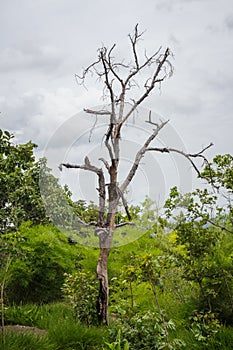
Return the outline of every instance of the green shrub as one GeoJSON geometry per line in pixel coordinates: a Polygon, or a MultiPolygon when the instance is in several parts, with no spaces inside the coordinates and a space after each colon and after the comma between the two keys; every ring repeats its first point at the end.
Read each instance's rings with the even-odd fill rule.
{"type": "Polygon", "coordinates": [[[97,304],[98,292],[98,282],[95,275],[90,272],[78,271],[71,274],[66,274],[65,282],[62,289],[65,296],[71,303],[73,307],[74,311],[74,318],[88,325],[98,324],[97,304]]]}
{"type": "Polygon", "coordinates": [[[62,299],[61,287],[64,281],[64,273],[72,271],[75,266],[75,261],[77,254],[77,248],[73,247],[68,244],[67,237],[52,226],[43,226],[41,225],[32,227],[28,224],[23,224],[18,233],[20,239],[16,244],[20,244],[20,255],[13,259],[8,274],[5,296],[8,303],[47,303],[62,299]]]}
{"type": "Polygon", "coordinates": [[[190,317],[191,327],[191,331],[194,335],[195,339],[204,346],[208,346],[209,345],[209,341],[212,340],[219,331],[220,327],[220,324],[214,313],[210,312],[198,312],[196,311],[193,316],[190,317]]]}
{"type": "Polygon", "coordinates": [[[129,344],[127,340],[125,339],[122,340],[121,337],[121,330],[119,329],[117,334],[116,339],[115,341],[111,343],[105,342],[106,348],[104,349],[117,350],[129,350],[129,344]]]}
{"type": "MultiPolygon", "coordinates": [[[[166,349],[167,347],[167,341],[161,317],[158,313],[148,311],[143,314],[128,315],[123,318],[118,319],[111,325],[110,330],[110,338],[113,342],[115,340],[120,328],[122,339],[126,339],[129,344],[130,349],[138,350],[145,349],[151,350],[166,349]]],[[[177,339],[173,339],[169,344],[171,349],[178,349],[184,346],[184,344],[181,340],[177,339]]],[[[175,328],[175,323],[170,319],[167,323],[167,329],[172,332],[175,328]]]]}

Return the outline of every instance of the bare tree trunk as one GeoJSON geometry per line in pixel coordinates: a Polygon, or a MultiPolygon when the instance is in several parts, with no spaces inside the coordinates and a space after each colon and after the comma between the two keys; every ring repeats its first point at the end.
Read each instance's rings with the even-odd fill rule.
{"type": "Polygon", "coordinates": [[[108,213],[107,218],[106,225],[106,229],[102,231],[99,237],[100,254],[99,255],[97,267],[97,276],[100,282],[100,285],[98,301],[99,319],[102,324],[108,325],[109,323],[108,309],[109,299],[108,271],[108,260],[111,247],[112,241],[115,225],[115,219],[119,197],[119,192],[117,186],[117,176],[118,160],[112,159],[112,164],[110,168],[110,184],[108,185],[109,203],[108,213]]]}
{"type": "Polygon", "coordinates": [[[107,325],[109,324],[108,309],[109,299],[109,295],[108,274],[108,260],[110,249],[111,248],[101,248],[97,266],[97,275],[100,283],[99,292],[98,303],[99,319],[100,323],[107,325]]]}

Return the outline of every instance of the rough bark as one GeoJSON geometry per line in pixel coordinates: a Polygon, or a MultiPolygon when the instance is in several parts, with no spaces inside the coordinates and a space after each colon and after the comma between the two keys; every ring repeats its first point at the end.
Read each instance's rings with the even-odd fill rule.
{"type": "Polygon", "coordinates": [[[108,308],[109,302],[109,294],[108,273],[108,259],[110,251],[110,248],[100,247],[100,252],[97,265],[97,276],[99,280],[100,284],[99,289],[98,306],[99,319],[100,323],[107,325],[109,324],[108,308]]]}

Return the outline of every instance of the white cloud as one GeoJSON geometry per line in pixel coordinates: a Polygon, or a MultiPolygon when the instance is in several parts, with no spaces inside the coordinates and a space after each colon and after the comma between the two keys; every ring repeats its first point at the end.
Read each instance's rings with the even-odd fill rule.
{"type": "Polygon", "coordinates": [[[232,29],[233,31],[233,13],[229,14],[225,19],[225,24],[228,30],[229,28],[230,32],[232,29]]]}
{"type": "Polygon", "coordinates": [[[5,72],[10,72],[12,75],[15,71],[24,70],[41,70],[46,72],[57,69],[60,64],[61,64],[62,60],[61,52],[54,47],[50,46],[36,46],[35,44],[27,43],[24,47],[18,48],[10,47],[0,50],[0,71],[5,72]]]}
{"type": "MultiPolygon", "coordinates": [[[[83,106],[100,93],[95,89],[90,89],[88,92],[83,90],[83,93],[78,96],[73,90],[66,88],[59,88],[53,91],[50,91],[42,89],[24,93],[20,96],[15,96],[8,98],[4,96],[0,96],[0,109],[2,113],[1,123],[4,128],[17,132],[18,142],[25,142],[31,139],[42,148],[44,147],[55,132],[58,127],[62,125],[66,120],[70,118],[75,114],[80,112],[83,108],[83,106]]],[[[63,140],[60,141],[61,147],[63,144],[63,140]]]]}

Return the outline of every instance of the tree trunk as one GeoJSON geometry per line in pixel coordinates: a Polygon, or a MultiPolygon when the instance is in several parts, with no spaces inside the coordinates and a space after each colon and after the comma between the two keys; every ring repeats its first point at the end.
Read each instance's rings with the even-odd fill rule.
{"type": "Polygon", "coordinates": [[[108,264],[108,260],[110,249],[111,248],[100,248],[100,253],[97,266],[97,275],[100,283],[99,292],[98,303],[98,307],[99,319],[100,323],[107,325],[109,324],[108,312],[109,296],[108,274],[108,270],[107,268],[108,264]]]}
{"type": "Polygon", "coordinates": [[[98,260],[97,269],[97,276],[100,282],[100,285],[98,301],[98,310],[100,323],[107,325],[109,324],[108,310],[109,298],[108,272],[108,260],[111,247],[112,241],[115,225],[115,219],[117,207],[119,199],[117,184],[117,171],[118,161],[112,159],[112,165],[110,169],[110,184],[108,185],[109,199],[109,205],[107,219],[106,223],[106,227],[100,231],[99,239],[100,253],[98,260]]]}
{"type": "Polygon", "coordinates": [[[100,284],[99,289],[99,293],[97,305],[97,309],[99,318],[99,322],[105,325],[109,324],[108,310],[109,300],[109,295],[108,272],[108,260],[112,242],[113,233],[113,229],[103,229],[99,237],[100,251],[97,267],[97,276],[99,280],[100,284]]]}

